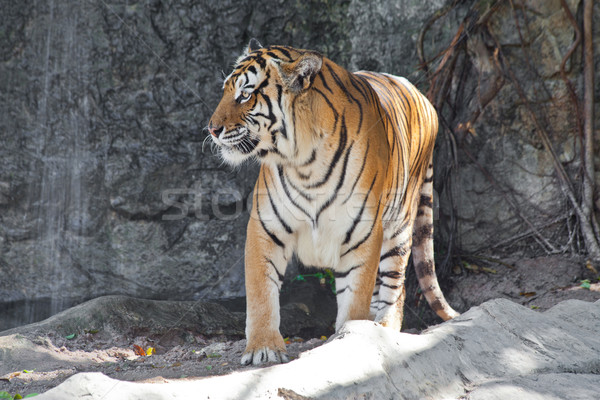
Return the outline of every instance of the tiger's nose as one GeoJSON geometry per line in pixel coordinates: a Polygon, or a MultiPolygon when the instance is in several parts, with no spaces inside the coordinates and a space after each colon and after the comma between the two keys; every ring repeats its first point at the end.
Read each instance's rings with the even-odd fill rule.
{"type": "Polygon", "coordinates": [[[223,126],[217,127],[213,125],[212,124],[209,124],[208,129],[211,135],[215,137],[217,137],[221,134],[224,129],[224,127],[223,126]]]}

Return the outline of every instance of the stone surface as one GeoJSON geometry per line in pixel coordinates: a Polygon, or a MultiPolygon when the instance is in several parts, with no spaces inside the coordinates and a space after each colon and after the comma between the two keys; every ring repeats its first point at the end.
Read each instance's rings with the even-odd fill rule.
{"type": "Polygon", "coordinates": [[[470,310],[454,320],[432,328],[419,335],[398,333],[367,321],[348,322],[327,344],[303,354],[299,359],[286,364],[202,380],[171,380],[161,383],[133,383],[114,380],[98,373],[84,373],[73,376],[59,386],[39,396],[40,400],[64,399],[166,399],[185,398],[256,399],[293,398],[330,399],[374,399],[387,398],[410,399],[470,399],[485,400],[510,398],[557,399],[561,398],[592,399],[596,397],[600,379],[600,302],[590,303],[573,300],[563,302],[544,313],[536,312],[506,300],[492,300],[470,310]]]}

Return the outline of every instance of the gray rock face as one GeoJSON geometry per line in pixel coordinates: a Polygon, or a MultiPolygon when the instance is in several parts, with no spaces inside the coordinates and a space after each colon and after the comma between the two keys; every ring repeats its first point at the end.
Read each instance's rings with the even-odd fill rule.
{"type": "MultiPolygon", "coordinates": [[[[314,0],[304,2],[264,0],[259,8],[251,1],[134,2],[116,1],[108,3],[45,0],[40,2],[5,1],[0,28],[0,273],[0,301],[17,304],[22,323],[30,322],[30,301],[44,301],[44,317],[83,299],[106,294],[124,294],[149,298],[192,299],[243,295],[243,253],[248,199],[257,169],[255,164],[232,170],[211,153],[202,130],[220,96],[222,71],[227,72],[249,38],[256,37],[266,44],[283,44],[320,50],[335,61],[352,69],[372,69],[404,75],[421,84],[424,76],[417,73],[416,38],[425,21],[446,2],[314,0]]],[[[531,137],[531,124],[507,86],[479,120],[471,146],[479,162],[495,174],[504,187],[517,189],[519,201],[538,227],[563,214],[565,206],[547,157],[531,137]]],[[[490,249],[490,242],[508,244],[492,247],[492,251],[511,251],[510,241],[526,225],[506,203],[502,190],[491,186],[472,162],[463,161],[450,186],[439,181],[442,242],[454,231],[447,219],[455,207],[460,244],[465,250],[490,249]]],[[[527,10],[533,39],[531,52],[541,57],[540,72],[555,98],[564,98],[564,88],[556,77],[556,67],[571,41],[573,29],[560,18],[558,2],[536,2],[527,10]]],[[[566,102],[546,102],[550,124],[558,134],[560,155],[577,170],[577,144],[564,135],[572,132],[572,112],[566,102]]],[[[428,34],[424,49],[431,56],[450,40],[465,10],[458,7],[428,34]]],[[[517,40],[509,8],[498,13],[489,23],[509,50],[517,40]]],[[[544,232],[560,248],[568,232],[561,225],[544,232]]],[[[442,137],[438,166],[448,165],[442,137]]],[[[539,248],[528,244],[518,249],[535,253],[539,248]]],[[[479,71],[475,65],[471,70],[473,83],[479,71]]],[[[571,0],[571,10],[580,2],[571,0]]]]}
{"type": "Polygon", "coordinates": [[[563,302],[542,314],[505,300],[493,300],[471,310],[457,318],[417,335],[399,333],[367,321],[350,321],[329,343],[303,354],[299,359],[286,364],[224,376],[192,381],[171,381],[167,383],[133,383],[114,380],[97,373],[84,373],[73,376],[57,387],[39,396],[40,400],[67,399],[170,399],[174,398],[269,399],[280,397],[294,399],[459,399],[482,400],[522,398],[533,399],[595,399],[600,382],[600,337],[596,334],[600,328],[600,302],[590,303],[573,300],[563,302]]]}

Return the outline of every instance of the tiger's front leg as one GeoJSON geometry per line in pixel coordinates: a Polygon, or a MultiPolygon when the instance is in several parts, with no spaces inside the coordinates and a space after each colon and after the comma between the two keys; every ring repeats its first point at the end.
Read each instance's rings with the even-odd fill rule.
{"type": "Polygon", "coordinates": [[[248,225],[245,255],[245,278],[247,309],[246,328],[247,345],[241,360],[242,365],[259,364],[272,361],[277,362],[285,362],[289,360],[286,352],[284,340],[279,331],[280,315],[279,293],[287,264],[283,248],[266,232],[254,211],[248,225]]]}
{"type": "Polygon", "coordinates": [[[336,320],[336,333],[346,321],[351,320],[370,319],[370,305],[376,278],[383,235],[381,226],[379,222],[374,222],[370,230],[358,236],[348,243],[347,247],[342,254],[340,265],[334,273],[336,280],[336,297],[338,309],[336,320]]]}

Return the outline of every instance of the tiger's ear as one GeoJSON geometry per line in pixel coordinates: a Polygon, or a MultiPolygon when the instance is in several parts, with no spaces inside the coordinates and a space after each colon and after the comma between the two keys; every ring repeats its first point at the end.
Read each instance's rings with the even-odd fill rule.
{"type": "Polygon", "coordinates": [[[316,52],[306,52],[296,60],[292,62],[280,62],[277,64],[279,73],[286,88],[292,92],[297,94],[309,88],[312,84],[316,75],[318,74],[321,69],[323,61],[322,60],[323,56],[316,52]]]}
{"type": "Polygon", "coordinates": [[[245,52],[246,55],[253,51],[260,49],[263,47],[260,42],[256,39],[252,37],[249,43],[245,52]]]}

